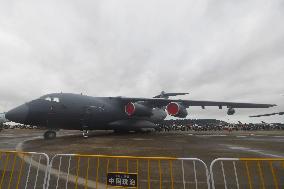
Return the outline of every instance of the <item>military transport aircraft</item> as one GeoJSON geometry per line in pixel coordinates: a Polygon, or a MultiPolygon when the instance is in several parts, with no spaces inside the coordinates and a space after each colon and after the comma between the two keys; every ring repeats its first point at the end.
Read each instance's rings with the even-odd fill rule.
{"type": "Polygon", "coordinates": [[[13,109],[6,113],[6,118],[14,122],[48,128],[48,130],[43,134],[45,139],[56,138],[56,129],[65,129],[82,130],[84,138],[88,137],[88,130],[103,130],[126,131],[138,131],[147,128],[157,128],[159,123],[160,123],[166,118],[167,114],[180,118],[185,118],[188,114],[186,108],[193,106],[201,106],[204,110],[206,106],[216,106],[220,109],[227,106],[229,115],[233,115],[235,112],[235,108],[267,108],[277,106],[273,104],[259,104],[245,103],[223,102],[205,101],[183,100],[169,99],[167,97],[188,94],[186,93],[168,93],[162,92],[161,94],[152,98],[139,98],[117,97],[94,97],[77,94],[65,93],[58,93],[48,94],[13,109]]]}

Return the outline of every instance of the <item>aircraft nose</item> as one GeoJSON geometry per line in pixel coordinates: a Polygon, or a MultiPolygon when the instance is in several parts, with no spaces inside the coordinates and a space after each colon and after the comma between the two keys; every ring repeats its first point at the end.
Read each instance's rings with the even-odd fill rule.
{"type": "Polygon", "coordinates": [[[29,112],[29,108],[28,105],[24,104],[22,105],[17,107],[9,111],[5,114],[6,119],[9,119],[7,120],[15,122],[20,123],[25,123],[27,116],[29,112]]]}

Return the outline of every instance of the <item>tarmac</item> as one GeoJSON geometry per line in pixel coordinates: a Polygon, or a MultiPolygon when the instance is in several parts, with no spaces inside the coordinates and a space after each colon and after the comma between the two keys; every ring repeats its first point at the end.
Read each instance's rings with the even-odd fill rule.
{"type": "Polygon", "coordinates": [[[141,133],[118,134],[107,131],[101,131],[93,132],[88,139],[83,139],[79,131],[65,131],[58,134],[62,136],[52,140],[43,140],[41,136],[42,131],[37,131],[27,130],[27,132],[19,135],[15,133],[11,135],[11,131],[5,135],[5,133],[0,133],[0,149],[4,148],[2,140],[11,147],[18,142],[32,138],[34,140],[25,141],[23,145],[23,150],[28,151],[32,151],[43,152],[51,155],[61,153],[92,154],[118,155],[127,156],[150,156],[183,157],[192,157],[199,158],[210,163],[214,158],[225,157],[232,157],[236,158],[245,157],[284,157],[284,131],[236,131],[230,132],[226,131],[206,132],[192,132],[181,131],[163,132],[141,133]],[[1,137],[7,137],[6,139],[1,137]]]}
{"type": "Polygon", "coordinates": [[[205,132],[183,131],[157,132],[147,133],[131,133],[127,134],[113,133],[110,131],[93,131],[88,139],[84,139],[79,131],[60,131],[57,133],[58,137],[53,140],[44,140],[42,136],[45,131],[28,129],[24,130],[17,129],[9,130],[0,131],[0,150],[15,150],[18,143],[23,143],[23,150],[28,151],[32,151],[43,152],[48,154],[65,153],[95,154],[118,155],[151,156],[193,157],[211,160],[220,157],[284,157],[284,131],[234,131],[230,132],[226,131],[205,132]]]}
{"type": "MultiPolygon", "coordinates": [[[[45,132],[41,130],[25,130],[16,129],[12,130],[3,130],[0,134],[0,150],[15,150],[20,147],[23,151],[43,152],[52,157],[56,154],[85,154],[102,155],[125,156],[172,157],[187,158],[198,158],[204,161],[208,167],[213,160],[220,157],[231,158],[284,158],[284,131],[234,131],[230,132],[226,131],[207,132],[183,131],[158,132],[146,133],[132,133],[124,134],[107,131],[93,131],[88,139],[84,139],[79,131],[59,131],[57,139],[49,140],[43,140],[42,134],[45,132]]],[[[59,188],[65,187],[66,180],[64,176],[57,180],[58,167],[62,162],[58,157],[54,162],[54,173],[51,177],[51,186],[59,185],[59,188]]],[[[80,175],[77,180],[82,186],[85,183],[83,170],[87,170],[87,159],[82,158],[78,160],[81,169],[76,172],[80,175]]],[[[159,179],[152,175],[158,175],[156,163],[151,163],[152,170],[150,177],[156,181],[152,183],[153,189],[159,183],[159,179]]],[[[199,188],[206,188],[206,180],[202,175],[204,171],[197,174],[199,188]]],[[[72,165],[70,170],[70,174],[75,180],[77,159],[72,159],[72,165]]],[[[144,188],[143,185],[147,186],[147,172],[140,174],[140,181],[142,181],[140,188],[144,188]]],[[[63,176],[67,172],[68,159],[63,158],[61,172],[63,176]]],[[[175,184],[176,188],[181,188],[182,180],[176,180],[175,184]]],[[[115,162],[107,160],[110,164],[109,169],[115,169],[115,162]]],[[[140,166],[147,170],[147,162],[141,162],[140,166]]],[[[96,170],[96,161],[95,159],[89,163],[96,170]]],[[[120,169],[125,169],[126,163],[120,162],[120,169]]],[[[94,180],[89,180],[90,188],[94,188],[94,180]]],[[[95,179],[95,170],[88,176],[95,179]]],[[[167,185],[170,179],[165,175],[169,179],[164,179],[163,184],[167,185]]],[[[194,182],[188,180],[187,184],[191,187],[190,185],[194,186],[194,182]]],[[[168,163],[164,162],[161,169],[168,167],[168,163]]],[[[173,169],[176,170],[180,165],[173,164],[173,169]]],[[[194,171],[187,176],[194,178],[194,171]]],[[[100,184],[105,183],[105,178],[101,178],[100,184]]],[[[202,169],[202,165],[196,165],[196,169],[202,169]]],[[[133,162],[129,162],[129,167],[135,166],[133,162]]],[[[69,183],[70,187],[74,187],[75,183],[69,183]]],[[[275,169],[279,170],[281,168],[277,165],[275,169]]],[[[177,172],[175,178],[181,176],[177,172]]],[[[188,169],[193,170],[188,163],[188,169]]]]}

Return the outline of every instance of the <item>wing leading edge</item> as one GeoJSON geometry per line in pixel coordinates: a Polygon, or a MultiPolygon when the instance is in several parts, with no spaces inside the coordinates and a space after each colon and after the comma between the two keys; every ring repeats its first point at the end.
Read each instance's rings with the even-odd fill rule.
{"type": "Polygon", "coordinates": [[[222,109],[222,107],[235,108],[268,108],[273,107],[278,105],[272,104],[265,104],[249,103],[245,103],[227,102],[209,101],[205,101],[185,100],[167,99],[147,98],[133,98],[123,97],[119,97],[123,103],[124,102],[126,104],[129,102],[144,102],[153,107],[162,107],[167,105],[172,102],[176,102],[179,103],[188,108],[188,107],[193,106],[199,106],[203,108],[205,108],[207,106],[215,106],[220,108],[218,109],[222,109]]]}

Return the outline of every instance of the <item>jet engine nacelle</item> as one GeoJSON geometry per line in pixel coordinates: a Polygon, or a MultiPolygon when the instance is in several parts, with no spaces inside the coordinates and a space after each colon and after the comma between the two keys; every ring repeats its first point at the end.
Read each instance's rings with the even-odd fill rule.
{"type": "Polygon", "coordinates": [[[183,118],[185,118],[188,114],[187,109],[186,111],[186,107],[185,107],[179,103],[173,102],[172,102],[168,104],[166,108],[167,111],[169,115],[176,117],[183,118]]]}
{"type": "Polygon", "coordinates": [[[234,108],[228,108],[227,114],[230,115],[236,114],[234,113],[236,112],[234,108]]]}
{"type": "Polygon", "coordinates": [[[146,106],[138,103],[134,103],[130,102],[126,105],[125,106],[125,113],[129,116],[151,116],[152,114],[152,108],[146,106]]]}

